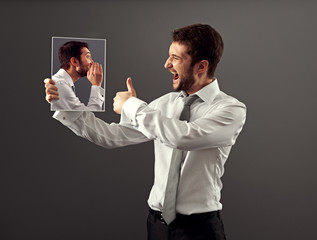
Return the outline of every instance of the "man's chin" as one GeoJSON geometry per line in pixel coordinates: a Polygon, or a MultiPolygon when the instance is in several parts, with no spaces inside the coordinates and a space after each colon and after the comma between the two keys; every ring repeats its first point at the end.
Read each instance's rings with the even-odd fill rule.
{"type": "Polygon", "coordinates": [[[173,88],[176,92],[177,91],[181,90],[181,81],[180,83],[179,79],[175,80],[173,80],[173,88]]]}
{"type": "Polygon", "coordinates": [[[173,84],[173,87],[174,91],[180,91],[180,85],[178,84],[173,84]]]}

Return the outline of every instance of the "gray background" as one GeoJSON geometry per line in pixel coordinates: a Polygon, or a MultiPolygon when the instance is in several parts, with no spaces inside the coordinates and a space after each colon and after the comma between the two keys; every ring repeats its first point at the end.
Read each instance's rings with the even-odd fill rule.
{"type": "Polygon", "coordinates": [[[107,39],[107,83],[106,112],[95,114],[107,122],[118,121],[119,117],[112,112],[112,99],[117,91],[126,90],[125,79],[131,76],[139,98],[150,101],[172,90],[172,76],[162,67],[167,57],[173,29],[195,23],[207,23],[213,26],[222,34],[225,44],[224,56],[216,74],[222,90],[246,103],[248,110],[247,122],[226,164],[222,201],[224,205],[223,216],[228,239],[243,240],[291,239],[317,239],[316,226],[317,207],[316,178],[316,81],[317,3],[313,1],[243,1],[48,1],[7,1],[1,2],[1,96],[2,102],[1,127],[1,152],[0,239],[146,239],[147,198],[153,181],[153,145],[149,143],[112,150],[106,150],[78,137],[51,117],[52,113],[45,101],[43,79],[50,75],[50,49],[52,36],[77,36],[107,39]]]}
{"type": "MultiPolygon", "coordinates": [[[[53,36],[52,39],[52,53],[51,51],[52,59],[52,70],[51,75],[54,75],[60,68],[60,63],[58,55],[59,49],[63,44],[69,41],[76,41],[87,42],[93,61],[100,63],[102,65],[104,74],[106,71],[105,67],[106,47],[106,40],[104,39],[81,38],[53,36]]],[[[88,104],[90,95],[91,88],[91,84],[85,76],[75,82],[75,89],[76,95],[80,100],[80,101],[86,105],[88,104]]],[[[103,81],[102,86],[104,89],[105,81],[103,81]]],[[[105,73],[102,78],[105,79],[105,73]]],[[[104,105],[102,110],[104,111],[104,105]]]]}

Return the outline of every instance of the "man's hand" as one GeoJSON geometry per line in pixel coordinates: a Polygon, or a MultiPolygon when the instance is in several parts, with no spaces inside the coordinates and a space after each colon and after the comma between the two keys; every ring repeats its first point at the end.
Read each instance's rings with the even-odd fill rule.
{"type": "Polygon", "coordinates": [[[59,99],[58,94],[58,90],[56,86],[55,87],[55,82],[51,79],[47,78],[44,80],[46,91],[45,89],[46,95],[46,101],[49,103],[51,103],[52,100],[57,100],[59,99]]]}
{"type": "Polygon", "coordinates": [[[132,97],[136,97],[136,92],[133,87],[132,84],[132,79],[129,77],[126,82],[128,91],[121,92],[117,92],[115,99],[114,97],[113,109],[117,114],[121,114],[123,105],[128,99],[132,97]]]}
{"type": "Polygon", "coordinates": [[[103,74],[102,68],[101,64],[94,62],[89,69],[89,71],[87,73],[87,77],[89,81],[90,81],[92,85],[101,86],[103,74]]]}

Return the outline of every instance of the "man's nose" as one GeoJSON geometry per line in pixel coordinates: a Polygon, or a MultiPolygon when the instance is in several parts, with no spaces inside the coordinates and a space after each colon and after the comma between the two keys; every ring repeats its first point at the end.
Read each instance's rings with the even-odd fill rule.
{"type": "Polygon", "coordinates": [[[172,68],[172,64],[170,60],[170,56],[166,61],[164,65],[164,66],[166,69],[171,68],[172,68]]]}

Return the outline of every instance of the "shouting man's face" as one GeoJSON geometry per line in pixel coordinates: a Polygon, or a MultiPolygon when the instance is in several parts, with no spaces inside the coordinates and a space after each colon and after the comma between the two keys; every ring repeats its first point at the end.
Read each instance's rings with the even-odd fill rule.
{"type": "Polygon", "coordinates": [[[85,47],[81,49],[82,54],[81,52],[80,61],[79,59],[80,66],[76,68],[76,71],[80,77],[88,76],[87,75],[87,73],[89,69],[93,62],[90,51],[85,47]]]}
{"type": "Polygon", "coordinates": [[[187,52],[188,48],[186,45],[176,42],[172,42],[172,43],[169,49],[169,57],[166,62],[164,67],[167,69],[174,75],[173,80],[173,89],[176,90],[180,90],[187,91],[192,87],[195,82],[193,74],[193,66],[191,66],[191,57],[187,52]]]}

